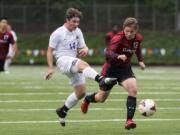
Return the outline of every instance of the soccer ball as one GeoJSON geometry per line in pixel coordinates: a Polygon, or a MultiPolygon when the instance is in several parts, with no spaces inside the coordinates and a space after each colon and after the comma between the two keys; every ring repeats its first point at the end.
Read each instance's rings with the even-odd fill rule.
{"type": "Polygon", "coordinates": [[[145,100],[141,100],[138,106],[138,109],[141,114],[142,115],[148,117],[148,116],[152,116],[156,111],[156,106],[155,102],[151,99],[143,99],[145,100]]]}

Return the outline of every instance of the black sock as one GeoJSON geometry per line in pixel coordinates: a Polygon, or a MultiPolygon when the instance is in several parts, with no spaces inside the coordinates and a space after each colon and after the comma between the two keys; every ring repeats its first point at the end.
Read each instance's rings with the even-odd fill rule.
{"type": "Polygon", "coordinates": [[[56,113],[57,113],[59,117],[64,118],[65,118],[69,109],[64,105],[60,108],[56,109],[56,113]]]}
{"type": "Polygon", "coordinates": [[[96,103],[95,99],[95,95],[98,93],[92,93],[94,94],[87,95],[85,98],[86,101],[90,103],[90,102],[95,103],[96,103]]]}
{"type": "Polygon", "coordinates": [[[136,108],[136,97],[128,96],[127,101],[127,105],[126,103],[127,109],[127,119],[132,119],[134,116],[136,108]]]}
{"type": "Polygon", "coordinates": [[[63,110],[67,113],[69,109],[69,108],[65,106],[67,105],[63,105],[62,110],[63,110]]]}
{"type": "Polygon", "coordinates": [[[95,78],[95,81],[100,82],[100,81],[103,77],[99,75],[98,74],[95,78]]]}

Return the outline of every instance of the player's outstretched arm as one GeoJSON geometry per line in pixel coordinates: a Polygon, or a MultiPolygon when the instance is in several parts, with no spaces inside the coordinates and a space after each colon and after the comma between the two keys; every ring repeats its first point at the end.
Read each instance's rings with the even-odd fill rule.
{"type": "Polygon", "coordinates": [[[47,53],[47,57],[48,69],[47,73],[45,77],[46,80],[49,80],[52,76],[54,72],[53,65],[53,48],[49,47],[48,48],[47,53]]]}
{"type": "Polygon", "coordinates": [[[14,56],[13,54],[14,57],[17,50],[17,44],[16,41],[13,45],[13,52],[14,56]]]}

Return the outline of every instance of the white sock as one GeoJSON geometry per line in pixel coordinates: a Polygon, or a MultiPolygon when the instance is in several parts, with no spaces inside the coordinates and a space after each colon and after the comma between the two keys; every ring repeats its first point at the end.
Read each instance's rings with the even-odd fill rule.
{"type": "Polygon", "coordinates": [[[98,74],[94,69],[90,67],[86,67],[83,71],[82,73],[85,77],[95,80],[95,78],[98,74]]]}
{"type": "Polygon", "coordinates": [[[70,109],[77,104],[78,100],[79,100],[76,95],[77,94],[73,93],[69,95],[65,102],[65,106],[69,109],[70,109]]]}
{"type": "Polygon", "coordinates": [[[6,59],[4,66],[4,70],[7,71],[9,70],[9,67],[12,61],[11,59],[6,59]]]}

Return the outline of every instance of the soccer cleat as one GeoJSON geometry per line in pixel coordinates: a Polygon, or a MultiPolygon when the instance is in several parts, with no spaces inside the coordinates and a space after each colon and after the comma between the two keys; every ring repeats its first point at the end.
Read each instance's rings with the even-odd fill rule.
{"type": "Polygon", "coordinates": [[[61,126],[65,127],[65,118],[59,118],[59,122],[61,125],[61,126]]]}
{"type": "Polygon", "coordinates": [[[136,124],[132,119],[128,119],[125,124],[125,129],[129,130],[132,129],[136,128],[136,124]]]}
{"type": "Polygon", "coordinates": [[[6,70],[5,73],[5,74],[9,74],[10,72],[6,70]]]}
{"type": "Polygon", "coordinates": [[[82,103],[81,104],[81,109],[82,113],[85,113],[83,114],[87,113],[89,105],[89,102],[88,102],[84,99],[82,103]]]}
{"type": "Polygon", "coordinates": [[[60,125],[64,127],[65,125],[65,118],[67,114],[68,113],[61,108],[57,108],[59,109],[56,109],[56,112],[59,117],[59,123],[62,124],[60,125]]]}
{"type": "Polygon", "coordinates": [[[117,78],[116,78],[102,77],[100,80],[99,85],[100,87],[108,85],[113,85],[117,83],[117,78]]]}

